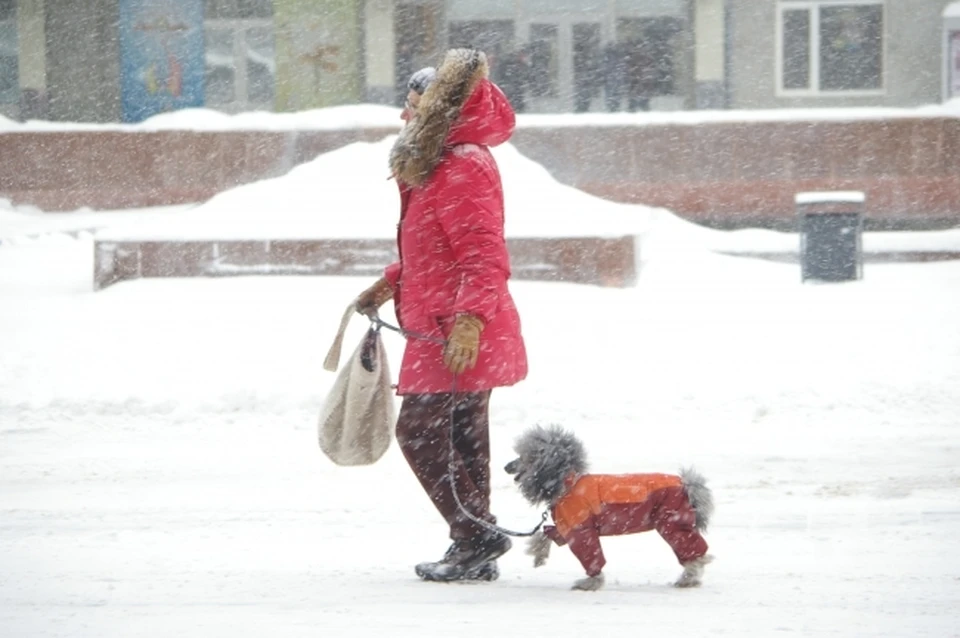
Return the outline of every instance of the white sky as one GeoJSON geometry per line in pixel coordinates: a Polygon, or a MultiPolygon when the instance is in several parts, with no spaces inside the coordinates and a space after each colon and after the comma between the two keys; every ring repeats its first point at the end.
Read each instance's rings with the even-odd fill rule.
{"type": "MultiPolygon", "coordinates": [[[[669,588],[681,569],[656,533],[606,540],[608,588],[595,594],[568,591],[582,570],[566,549],[555,547],[549,565],[535,571],[519,545],[501,561],[502,579],[493,584],[445,585],[418,582],[411,566],[440,556],[448,543],[442,526],[394,445],[376,466],[346,469],[333,466],[316,446],[316,416],[333,376],[321,363],[345,305],[370,281],[364,278],[260,277],[134,281],[92,293],[92,233],[119,236],[269,234],[393,236],[396,220],[394,185],[384,179],[388,142],[343,148],[278,178],[229,191],[194,209],[48,214],[0,203],[0,598],[2,636],[230,636],[579,636],[605,633],[698,636],[955,636],[960,628],[960,262],[865,264],[861,282],[801,285],[799,266],[718,253],[796,251],[796,235],[755,230],[722,233],[693,226],[663,210],[612,204],[566,189],[508,146],[496,152],[506,181],[510,234],[638,233],[641,271],[636,288],[610,289],[555,283],[513,282],[530,356],[530,378],[494,393],[492,411],[494,509],[509,528],[529,528],[537,519],[503,473],[513,439],[532,423],[560,422],[583,437],[596,472],[671,471],[692,463],[708,477],[719,505],[708,539],[717,558],[698,591],[669,588]]],[[[930,233],[868,233],[864,243],[893,250],[960,250],[959,230],[930,233]]],[[[398,366],[402,344],[393,334],[386,336],[391,362],[398,366]]],[[[358,318],[347,335],[347,352],[365,328],[358,318]]]]}

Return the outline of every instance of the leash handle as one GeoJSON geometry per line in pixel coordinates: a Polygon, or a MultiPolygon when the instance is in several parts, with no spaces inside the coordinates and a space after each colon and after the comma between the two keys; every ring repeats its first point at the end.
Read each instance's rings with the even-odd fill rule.
{"type": "Polygon", "coordinates": [[[367,316],[375,329],[386,328],[397,333],[406,338],[421,340],[443,345],[448,342],[444,339],[419,333],[408,331],[382,320],[376,312],[367,316]]]}

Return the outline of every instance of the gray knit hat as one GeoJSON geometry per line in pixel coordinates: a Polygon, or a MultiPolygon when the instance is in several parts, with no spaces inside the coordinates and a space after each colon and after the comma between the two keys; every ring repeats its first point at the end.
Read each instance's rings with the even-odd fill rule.
{"type": "Polygon", "coordinates": [[[433,67],[425,67],[413,73],[407,83],[408,89],[415,91],[417,94],[422,95],[430,84],[433,82],[436,76],[436,69],[433,67]]]}

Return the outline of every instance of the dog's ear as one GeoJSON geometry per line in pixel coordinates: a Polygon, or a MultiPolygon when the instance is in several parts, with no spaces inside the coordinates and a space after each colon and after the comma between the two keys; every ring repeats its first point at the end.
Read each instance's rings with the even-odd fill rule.
{"type": "Polygon", "coordinates": [[[515,474],[519,471],[520,459],[521,458],[517,458],[510,462],[505,465],[504,470],[509,474],[515,474]]]}

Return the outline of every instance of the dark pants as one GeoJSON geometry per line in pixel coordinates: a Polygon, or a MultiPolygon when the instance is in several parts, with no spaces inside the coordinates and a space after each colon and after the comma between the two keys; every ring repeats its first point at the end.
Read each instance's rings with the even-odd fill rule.
{"type": "Polygon", "coordinates": [[[454,540],[470,540],[485,534],[485,529],[470,520],[459,507],[453,493],[449,476],[450,438],[453,433],[454,461],[454,479],[457,494],[464,507],[476,517],[492,523],[497,521],[489,512],[490,498],[489,390],[476,393],[406,395],[403,399],[396,427],[397,440],[404,456],[426,493],[450,527],[450,538],[454,540]],[[450,408],[455,396],[455,405],[452,428],[450,408]]]}
{"type": "Polygon", "coordinates": [[[650,111],[650,99],[646,97],[630,96],[628,100],[628,109],[630,112],[643,111],[650,111]]]}
{"type": "Polygon", "coordinates": [[[605,99],[606,107],[609,112],[613,112],[620,111],[623,98],[623,91],[621,86],[616,84],[608,84],[605,88],[605,99]]]}

